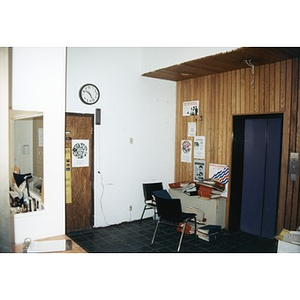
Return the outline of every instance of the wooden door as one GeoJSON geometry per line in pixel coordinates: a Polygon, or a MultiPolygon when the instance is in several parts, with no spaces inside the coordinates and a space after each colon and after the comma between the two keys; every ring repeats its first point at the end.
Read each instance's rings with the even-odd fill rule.
{"type": "Polygon", "coordinates": [[[94,115],[84,114],[66,114],[66,202],[65,206],[66,214],[66,231],[78,230],[93,227],[93,143],[93,133],[94,115]]]}

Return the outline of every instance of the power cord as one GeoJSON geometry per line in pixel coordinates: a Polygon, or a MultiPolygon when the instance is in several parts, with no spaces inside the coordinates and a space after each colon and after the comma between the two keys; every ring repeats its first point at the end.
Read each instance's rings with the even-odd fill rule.
{"type": "Polygon", "coordinates": [[[255,68],[254,64],[253,64],[251,59],[245,59],[244,61],[247,65],[247,66],[251,67],[252,71],[251,79],[251,83],[249,84],[253,85],[254,83],[254,66],[255,68]]]}
{"type": "Polygon", "coordinates": [[[102,199],[104,194],[104,190],[103,177],[100,171],[98,171],[98,174],[100,174],[101,181],[100,182],[102,189],[102,190],[99,200],[101,211],[105,222],[107,226],[112,225],[108,223],[105,216],[102,203],[102,199]]]}

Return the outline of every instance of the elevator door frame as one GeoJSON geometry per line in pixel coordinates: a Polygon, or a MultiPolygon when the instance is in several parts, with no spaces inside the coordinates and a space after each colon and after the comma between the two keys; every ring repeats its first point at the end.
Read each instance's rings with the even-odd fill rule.
{"type": "MultiPolygon", "coordinates": [[[[229,231],[234,232],[240,230],[241,215],[242,197],[243,188],[244,156],[244,146],[245,124],[245,119],[258,119],[263,118],[267,119],[276,118],[281,118],[281,122],[283,126],[283,114],[264,114],[260,115],[245,115],[233,116],[233,131],[232,152],[231,175],[231,191],[229,211],[229,216],[228,227],[229,231]]],[[[282,144],[282,126],[281,129],[281,145],[280,160],[278,161],[279,167],[279,171],[281,166],[282,144]]],[[[277,214],[276,219],[278,216],[278,206],[277,209],[277,214]]],[[[278,189],[280,184],[278,181],[278,189]]],[[[278,199],[277,200],[277,207],[278,205],[278,199]]]]}

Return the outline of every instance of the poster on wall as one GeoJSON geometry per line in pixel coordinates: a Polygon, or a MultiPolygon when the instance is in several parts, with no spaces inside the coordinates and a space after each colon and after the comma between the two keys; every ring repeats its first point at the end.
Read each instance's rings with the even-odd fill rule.
{"type": "Polygon", "coordinates": [[[183,102],[183,116],[189,116],[198,115],[199,113],[199,100],[194,100],[196,101],[187,101],[183,102]]]}
{"type": "Polygon", "coordinates": [[[72,167],[89,167],[89,140],[72,140],[72,167]]]}
{"type": "Polygon", "coordinates": [[[194,137],[196,134],[196,123],[194,122],[188,122],[188,137],[194,137]]]}
{"type": "Polygon", "coordinates": [[[222,192],[221,196],[223,197],[227,197],[228,186],[229,176],[229,166],[225,165],[209,163],[209,178],[212,178],[217,181],[220,182],[225,185],[225,189],[224,192],[222,192]]]}
{"type": "Polygon", "coordinates": [[[199,159],[205,159],[205,136],[195,136],[194,139],[194,158],[199,159]]]}
{"type": "Polygon", "coordinates": [[[198,182],[205,179],[205,161],[203,160],[195,160],[194,163],[194,181],[198,182]]]}
{"type": "Polygon", "coordinates": [[[181,162],[184,162],[191,163],[191,159],[192,145],[192,141],[190,140],[182,140],[181,143],[181,162]]]}

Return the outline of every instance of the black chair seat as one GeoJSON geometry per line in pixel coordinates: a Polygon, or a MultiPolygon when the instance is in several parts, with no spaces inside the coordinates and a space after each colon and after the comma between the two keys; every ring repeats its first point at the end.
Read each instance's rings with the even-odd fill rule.
{"type": "Polygon", "coordinates": [[[197,214],[193,213],[186,213],[182,212],[182,219],[187,220],[189,220],[194,218],[198,215],[197,214]]]}
{"type": "Polygon", "coordinates": [[[196,213],[188,213],[182,212],[181,202],[180,199],[173,199],[170,197],[164,198],[160,197],[161,191],[158,192],[154,191],[153,194],[155,196],[156,202],[157,213],[159,217],[155,229],[152,239],[151,244],[155,243],[154,242],[155,238],[159,224],[162,223],[168,225],[176,226],[177,228],[181,228],[181,234],[177,250],[179,252],[180,250],[187,223],[193,220],[194,222],[194,231],[195,237],[197,232],[196,213]]]}
{"type": "Polygon", "coordinates": [[[176,222],[187,222],[191,220],[197,216],[197,214],[191,213],[186,213],[182,212],[181,216],[178,218],[173,217],[172,219],[172,217],[168,218],[169,221],[176,222]]]}

